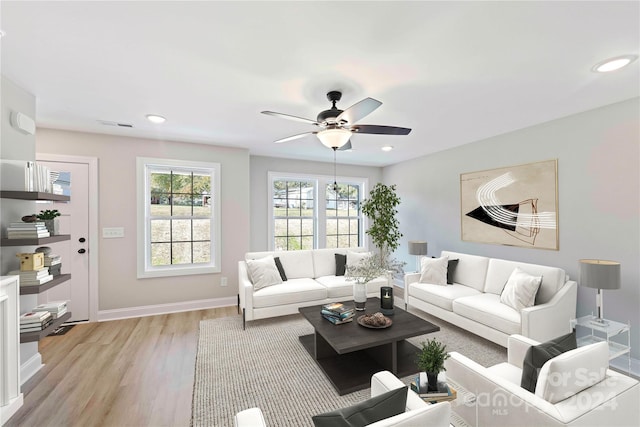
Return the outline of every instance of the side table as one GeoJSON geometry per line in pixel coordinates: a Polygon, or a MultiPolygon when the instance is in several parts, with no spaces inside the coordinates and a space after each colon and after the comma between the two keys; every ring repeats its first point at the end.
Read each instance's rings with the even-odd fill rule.
{"type": "Polygon", "coordinates": [[[592,315],[587,315],[570,321],[571,328],[582,327],[590,330],[590,334],[582,337],[578,338],[577,343],[579,347],[599,342],[606,341],[609,347],[609,360],[622,356],[626,354],[628,359],[628,372],[631,373],[630,342],[630,325],[610,320],[602,319],[606,322],[601,324],[595,321],[596,317],[592,315]],[[610,340],[614,337],[626,333],[627,335],[627,341],[626,345],[620,342],[610,340]]]}

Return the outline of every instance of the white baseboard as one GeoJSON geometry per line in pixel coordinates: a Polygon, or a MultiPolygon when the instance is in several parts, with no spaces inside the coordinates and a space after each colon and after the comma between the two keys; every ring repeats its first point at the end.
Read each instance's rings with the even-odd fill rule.
{"type": "Polygon", "coordinates": [[[31,358],[21,365],[20,377],[21,385],[25,383],[28,380],[35,374],[43,367],[41,354],[38,352],[31,357],[31,358]]]}
{"type": "Polygon", "coordinates": [[[237,306],[237,296],[232,297],[228,297],[212,299],[198,300],[164,304],[153,305],[107,310],[100,310],[98,313],[98,321],[106,321],[130,318],[141,317],[156,315],[213,308],[233,306],[237,306]]]}

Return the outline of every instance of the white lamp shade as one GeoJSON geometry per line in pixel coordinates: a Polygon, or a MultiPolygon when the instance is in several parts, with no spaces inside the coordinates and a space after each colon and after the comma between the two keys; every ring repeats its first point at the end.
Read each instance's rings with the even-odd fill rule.
{"type": "Polygon", "coordinates": [[[580,278],[579,284],[586,287],[598,289],[618,289],[621,287],[620,268],[620,263],[613,261],[589,259],[580,259],[580,278]]]}
{"type": "Polygon", "coordinates": [[[427,242],[425,241],[410,241],[408,242],[409,248],[409,254],[414,255],[426,255],[427,253],[427,242]]]}
{"type": "Polygon", "coordinates": [[[330,128],[319,132],[317,135],[322,144],[329,148],[336,149],[341,147],[347,143],[352,135],[351,131],[345,129],[339,128],[330,128]]]}

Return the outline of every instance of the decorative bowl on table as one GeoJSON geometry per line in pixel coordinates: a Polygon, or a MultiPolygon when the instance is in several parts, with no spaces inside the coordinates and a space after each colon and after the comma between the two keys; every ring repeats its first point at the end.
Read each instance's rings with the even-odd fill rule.
{"type": "Polygon", "coordinates": [[[367,328],[376,329],[383,329],[391,326],[393,322],[391,319],[385,316],[382,313],[378,312],[373,314],[368,314],[362,315],[357,318],[357,323],[362,326],[367,328]]]}

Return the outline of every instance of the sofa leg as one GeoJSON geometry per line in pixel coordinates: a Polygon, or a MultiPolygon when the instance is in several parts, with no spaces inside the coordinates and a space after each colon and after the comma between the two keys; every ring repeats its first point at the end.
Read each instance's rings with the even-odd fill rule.
{"type": "Polygon", "coordinates": [[[239,315],[240,313],[240,297],[238,293],[237,295],[237,311],[239,315]]]}
{"type": "Polygon", "coordinates": [[[245,308],[243,308],[242,311],[243,328],[244,331],[246,327],[246,325],[245,308]]]}

